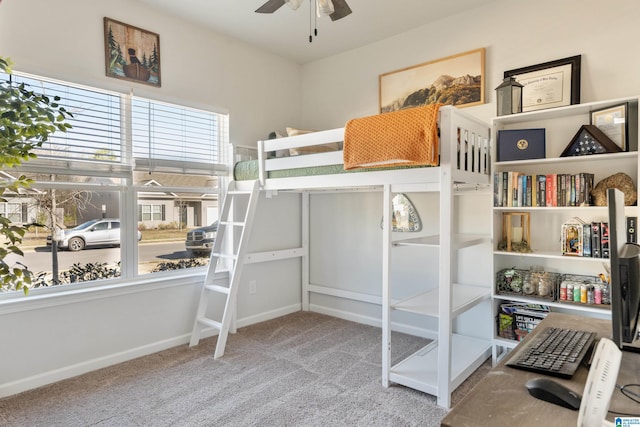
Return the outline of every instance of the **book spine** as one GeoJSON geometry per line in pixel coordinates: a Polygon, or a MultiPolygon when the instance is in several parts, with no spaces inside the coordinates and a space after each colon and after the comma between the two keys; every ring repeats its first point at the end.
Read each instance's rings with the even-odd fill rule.
{"type": "Polygon", "coordinates": [[[592,257],[597,258],[601,258],[600,245],[600,222],[591,222],[591,249],[592,257]]]}
{"type": "Polygon", "coordinates": [[[539,206],[544,207],[546,206],[546,175],[540,175],[538,176],[539,180],[539,194],[538,198],[539,206]]]}
{"type": "Polygon", "coordinates": [[[592,256],[591,247],[591,225],[586,223],[583,227],[583,256],[586,257],[590,257],[592,256]]]}
{"type": "Polygon", "coordinates": [[[636,229],[637,223],[637,217],[635,216],[628,216],[630,217],[626,217],[627,233],[627,242],[632,243],[637,243],[637,233],[636,229]]]}
{"type": "Polygon", "coordinates": [[[600,222],[600,232],[601,254],[601,258],[609,258],[610,253],[609,250],[609,228],[607,222],[600,222]]]}

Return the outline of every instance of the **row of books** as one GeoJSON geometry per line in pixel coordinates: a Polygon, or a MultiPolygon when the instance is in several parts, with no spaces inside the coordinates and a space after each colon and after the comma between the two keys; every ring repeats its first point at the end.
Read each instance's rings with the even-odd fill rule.
{"type": "Polygon", "coordinates": [[[515,171],[504,171],[500,172],[494,172],[493,183],[494,207],[546,207],[569,206],[580,206],[589,205],[591,201],[590,193],[594,185],[594,174],[590,173],[564,174],[527,174],[515,171]]]}
{"type": "MultiPolygon", "coordinates": [[[[582,247],[582,251],[579,251],[579,255],[586,257],[599,258],[609,258],[610,253],[609,240],[609,227],[607,222],[601,221],[596,221],[583,225],[582,247]]],[[[633,216],[626,216],[626,241],[632,243],[637,243],[637,230],[636,232],[637,217],[633,216]]]]}

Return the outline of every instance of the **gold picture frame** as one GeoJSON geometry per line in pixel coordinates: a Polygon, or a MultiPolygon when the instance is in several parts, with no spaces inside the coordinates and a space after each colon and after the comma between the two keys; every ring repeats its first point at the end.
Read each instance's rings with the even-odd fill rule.
{"type": "Polygon", "coordinates": [[[141,83],[157,87],[161,87],[160,48],[159,35],[149,31],[105,17],[104,22],[105,48],[105,64],[106,76],[141,83]]]}
{"type": "Polygon", "coordinates": [[[485,48],[481,48],[473,50],[379,75],[379,109],[380,113],[395,111],[408,108],[437,103],[462,107],[484,104],[485,100],[485,48]]]}
{"type": "Polygon", "coordinates": [[[591,111],[591,124],[596,126],[616,144],[619,146],[622,151],[629,151],[629,148],[627,144],[628,132],[628,122],[627,118],[628,105],[626,102],[621,104],[609,107],[591,111]]]}

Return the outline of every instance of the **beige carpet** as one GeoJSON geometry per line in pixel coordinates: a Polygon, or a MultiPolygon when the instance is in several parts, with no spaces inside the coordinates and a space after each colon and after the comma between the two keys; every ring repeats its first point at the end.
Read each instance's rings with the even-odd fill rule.
{"type": "MultiPolygon", "coordinates": [[[[229,337],[224,358],[213,360],[214,338],[203,340],[198,347],[181,346],[0,400],[0,425],[8,426],[242,426],[438,426],[446,411],[436,405],[434,397],[402,386],[381,387],[381,329],[314,313],[300,312],[241,329],[229,337]]],[[[399,351],[392,356],[398,358],[421,347],[426,341],[401,334],[393,334],[392,341],[399,351]]],[[[454,405],[490,368],[489,360],[453,394],[454,405]]]]}

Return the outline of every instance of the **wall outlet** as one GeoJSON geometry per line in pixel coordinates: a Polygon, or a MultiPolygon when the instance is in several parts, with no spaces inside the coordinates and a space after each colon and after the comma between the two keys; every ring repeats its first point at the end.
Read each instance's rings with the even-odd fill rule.
{"type": "Polygon", "coordinates": [[[257,287],[256,280],[253,280],[249,281],[249,293],[252,294],[256,294],[257,290],[257,287]]]}

